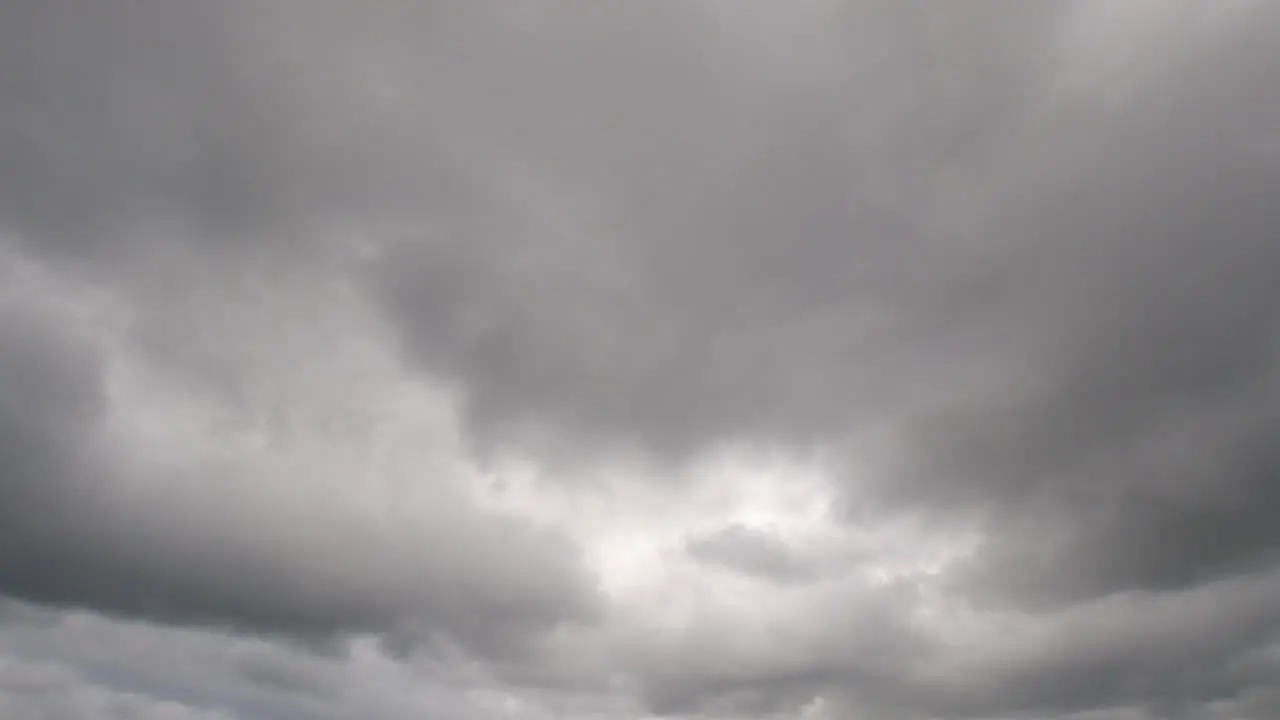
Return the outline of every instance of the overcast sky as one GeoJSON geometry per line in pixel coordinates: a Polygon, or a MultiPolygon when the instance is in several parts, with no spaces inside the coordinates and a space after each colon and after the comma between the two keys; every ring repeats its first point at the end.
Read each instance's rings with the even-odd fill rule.
{"type": "Polygon", "coordinates": [[[1264,720],[1280,713],[1280,4],[1233,0],[689,0],[512,2],[352,0],[7,0],[0,4],[0,716],[17,720],[692,720],[1264,720]]]}

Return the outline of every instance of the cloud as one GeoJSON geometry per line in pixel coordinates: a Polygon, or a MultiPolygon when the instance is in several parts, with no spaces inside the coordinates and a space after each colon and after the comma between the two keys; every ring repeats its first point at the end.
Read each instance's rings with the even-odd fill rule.
{"type": "MultiPolygon", "coordinates": [[[[79,698],[127,698],[136,708],[150,705],[173,714],[185,708],[192,718],[225,718],[229,720],[326,720],[356,716],[397,720],[424,716],[462,718],[478,716],[519,718],[588,717],[590,713],[616,715],[636,710],[626,702],[582,693],[512,688],[504,685],[464,658],[416,651],[408,655],[393,653],[376,637],[358,634],[323,648],[284,644],[265,637],[134,620],[126,621],[89,612],[72,612],[8,605],[0,632],[6,651],[0,667],[18,680],[0,683],[0,702],[22,703],[36,715],[71,704],[79,698]]],[[[104,712],[101,701],[88,710],[104,712]]]]}
{"type": "Polygon", "coordinates": [[[0,470],[4,545],[19,549],[0,558],[0,593],[27,601],[97,609],[182,623],[208,623],[309,639],[360,631],[390,632],[434,642],[443,640],[493,652],[520,647],[524,637],[566,620],[592,614],[592,585],[575,564],[575,548],[560,535],[482,510],[463,496],[448,464],[388,467],[389,477],[369,473],[369,458],[339,454],[325,470],[292,461],[290,448],[165,461],[149,443],[171,445],[202,440],[200,426],[184,428],[180,415],[160,419],[170,425],[158,435],[128,436],[129,411],[137,414],[133,422],[154,422],[154,412],[182,409],[181,405],[149,407],[107,370],[108,358],[120,374],[131,359],[93,346],[66,317],[15,310],[0,320],[0,360],[7,378],[0,409],[0,441],[7,450],[0,470]],[[429,494],[403,494],[398,510],[378,510],[377,496],[396,473],[413,473],[429,494]],[[324,484],[330,477],[349,486],[345,490],[324,484]],[[465,557],[451,555],[452,547],[466,547],[465,557]]]}
{"type": "Polygon", "coordinates": [[[1280,157],[1270,79],[1280,67],[1275,11],[1261,4],[1111,3],[740,2],[534,3],[512,8],[378,2],[134,2],[91,8],[18,0],[0,12],[0,544],[0,594],[45,619],[40,625],[0,612],[0,632],[22,640],[4,664],[1,700],[14,714],[326,717],[323,705],[362,715],[640,716],[1193,718],[1266,717],[1276,704],[1277,394],[1280,157]],[[87,623],[132,659],[94,656],[66,634],[87,623]],[[166,667],[216,667],[217,686],[164,672],[166,667]]]}
{"type": "Polygon", "coordinates": [[[739,64],[750,27],[723,6],[710,3],[711,35],[692,33],[689,18],[662,3],[625,13],[544,12],[535,25],[485,27],[477,45],[503,48],[467,61],[464,86],[444,103],[470,142],[497,159],[481,193],[500,204],[483,226],[434,223],[423,231],[427,241],[397,245],[376,268],[375,281],[410,353],[430,371],[463,383],[471,418],[481,431],[519,436],[528,426],[684,456],[724,437],[748,436],[803,441],[866,417],[878,372],[890,371],[894,360],[877,351],[882,328],[898,322],[899,304],[938,281],[956,251],[931,226],[944,223],[971,180],[964,177],[986,139],[1015,131],[1036,94],[1037,36],[1049,27],[1041,11],[993,13],[991,25],[966,16],[877,2],[835,13],[829,27],[805,27],[839,50],[821,63],[823,82],[814,88],[807,51],[796,38],[795,63],[774,63],[776,82],[739,64]],[[916,32],[929,39],[925,55],[887,40],[916,32]],[[927,180],[918,169],[936,163],[927,180]]]}
{"type": "Polygon", "coordinates": [[[1276,506],[1267,478],[1274,461],[1265,443],[1274,419],[1275,322],[1268,311],[1280,258],[1268,238],[1276,221],[1264,189],[1276,183],[1274,162],[1260,150],[1276,107],[1243,95],[1258,67],[1275,65],[1274,43],[1265,29],[1243,30],[1148,78],[1123,107],[1071,127],[1038,133],[1004,219],[992,229],[1014,244],[975,279],[971,298],[949,297],[950,321],[987,339],[974,358],[1004,380],[928,411],[906,426],[896,489],[926,502],[963,503],[987,508],[1010,534],[990,556],[980,584],[1063,601],[1134,588],[1178,588],[1270,564],[1274,545],[1266,519],[1276,506]]]}
{"type": "Polygon", "coordinates": [[[689,554],[701,562],[717,565],[748,575],[781,582],[801,582],[813,578],[821,571],[822,559],[805,556],[790,545],[775,532],[738,525],[733,525],[713,532],[688,538],[686,544],[689,554]]]}
{"type": "Polygon", "coordinates": [[[227,720],[228,716],[220,713],[194,709],[177,703],[113,690],[92,684],[64,668],[9,660],[0,665],[0,707],[8,716],[57,720],[87,720],[99,718],[114,720],[227,720]]]}
{"type": "Polygon", "coordinates": [[[1274,663],[1255,664],[1275,644],[1267,629],[1275,622],[1272,608],[1276,579],[1274,573],[1262,578],[1226,581],[1179,593],[1134,593],[1097,600],[1063,611],[1012,622],[981,646],[975,657],[946,659],[937,666],[978,674],[953,685],[955,676],[938,683],[937,709],[972,716],[1091,711],[1109,707],[1143,706],[1157,716],[1193,711],[1201,706],[1232,696],[1274,674],[1274,663]]]}

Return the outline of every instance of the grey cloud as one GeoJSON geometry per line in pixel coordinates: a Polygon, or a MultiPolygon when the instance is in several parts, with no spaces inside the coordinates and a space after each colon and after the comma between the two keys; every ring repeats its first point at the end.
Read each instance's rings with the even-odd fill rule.
{"type": "MultiPolygon", "coordinates": [[[[458,392],[471,436],[492,446],[542,438],[576,455],[631,448],[676,464],[734,440],[848,449],[859,469],[847,479],[848,506],[981,527],[986,540],[968,563],[937,582],[953,598],[1050,628],[956,663],[943,678],[914,679],[902,648],[946,658],[908,630],[887,634],[860,665],[842,656],[838,631],[826,646],[787,643],[745,670],[723,660],[730,633],[698,635],[677,678],[641,662],[640,685],[656,707],[767,713],[823,692],[875,715],[1142,713],[1158,717],[1263,717],[1274,704],[1275,673],[1258,646],[1274,638],[1269,575],[1278,543],[1276,322],[1280,267],[1273,196],[1280,192],[1272,78],[1280,67],[1275,10],[1256,6],[1218,28],[1169,33],[1078,88],[1059,82],[1097,49],[1067,49],[1064,29],[1088,3],[849,2],[796,18],[761,3],[544,4],[524,10],[393,3],[130,2],[112,6],[18,0],[0,9],[0,175],[0,219],[7,245],[69,273],[88,268],[137,306],[148,348],[193,375],[199,362],[236,366],[229,338],[263,330],[214,326],[244,271],[274,281],[284,270],[342,285],[356,244],[373,249],[357,277],[398,335],[405,360],[458,392]]],[[[391,628],[418,616],[495,653],[506,639],[590,614],[596,598],[564,543],[449,500],[421,528],[388,529],[353,520],[334,499],[261,494],[232,467],[207,468],[208,477],[129,495],[93,446],[104,401],[98,360],[36,319],[0,320],[0,540],[25,552],[0,554],[0,590],[15,597],[169,619],[298,632],[391,628]]],[[[750,573],[794,577],[797,559],[769,539],[731,533],[691,540],[692,555],[750,573]]],[[[1189,6],[1173,2],[1118,29],[1120,45],[1189,6]]],[[[907,626],[911,602],[878,618],[907,626]]]]}
{"type": "Polygon", "coordinates": [[[970,716],[994,714],[1067,713],[1117,706],[1145,706],[1157,716],[1180,713],[1195,717],[1207,705],[1276,682],[1275,662],[1258,662],[1258,653],[1275,647],[1277,579],[1274,573],[1263,578],[1227,581],[1180,593],[1137,593],[1112,597],[1034,619],[1030,627],[1014,628],[1005,638],[993,638],[987,647],[955,664],[969,674],[964,690],[949,697],[945,689],[935,707],[960,714],[968,703],[970,716]]]}
{"type": "Polygon", "coordinates": [[[30,663],[6,658],[0,661],[0,711],[7,717],[40,720],[234,720],[233,716],[218,712],[194,708],[175,702],[133,693],[124,692],[92,683],[68,668],[55,665],[30,663]]]}
{"type": "MultiPolygon", "coordinates": [[[[874,717],[1029,718],[1113,717],[1128,708],[1134,718],[1211,718],[1223,708],[1262,703],[1280,674],[1276,573],[1257,578],[1229,580],[1178,593],[1132,593],[1088,602],[1063,611],[965,616],[963,610],[954,620],[959,626],[976,623],[979,632],[959,640],[936,637],[910,619],[916,606],[910,592],[887,592],[875,608],[831,601],[807,608],[812,617],[792,618],[791,630],[808,624],[827,633],[798,666],[786,658],[802,642],[790,636],[773,655],[718,654],[714,648],[732,645],[702,632],[682,646],[682,661],[648,673],[647,697],[655,711],[676,715],[703,712],[716,716],[765,715],[800,706],[808,698],[821,696],[851,713],[874,717]]],[[[1265,713],[1247,711],[1242,717],[1265,717],[1265,713]]]]}
{"type": "Polygon", "coordinates": [[[67,522],[65,509],[81,488],[81,450],[106,402],[99,381],[99,360],[93,357],[91,346],[51,327],[50,319],[6,308],[0,319],[0,365],[3,369],[3,382],[0,386],[0,521],[0,544],[7,548],[0,562],[10,573],[26,565],[23,549],[30,544],[40,545],[61,531],[74,531],[75,525],[67,522]]]}
{"type": "MultiPolygon", "coordinates": [[[[476,673],[470,661],[420,651],[406,657],[388,653],[384,645],[368,635],[350,637],[321,654],[270,638],[112,618],[92,613],[28,608],[17,617],[0,621],[0,641],[4,646],[0,669],[16,668],[21,676],[39,675],[39,703],[56,707],[69,705],[72,698],[128,698],[161,709],[187,708],[192,717],[237,720],[335,720],[357,716],[396,720],[427,716],[447,718],[492,717],[530,718],[599,717],[604,708],[614,715],[623,704],[545,691],[538,693],[508,686],[476,673]]],[[[0,704],[5,698],[5,681],[0,678],[0,704]]],[[[29,699],[23,708],[40,707],[29,699]]]]}
{"type": "Polygon", "coordinates": [[[1136,68],[1075,97],[1059,88],[1063,15],[1055,9],[1015,12],[1001,5],[987,24],[923,6],[865,4],[849,10],[819,84],[779,83],[732,69],[740,44],[717,42],[700,15],[657,9],[572,17],[547,9],[529,23],[467,25],[482,53],[463,51],[445,113],[494,163],[487,187],[499,210],[482,224],[425,223],[424,238],[396,244],[374,268],[376,292],[400,328],[407,354],[462,391],[475,429],[490,437],[551,436],[578,446],[636,444],[666,458],[685,458],[725,438],[806,443],[836,441],[887,425],[898,458],[885,459],[878,493],[890,503],[981,510],[996,537],[974,584],[986,592],[1056,602],[1140,587],[1174,588],[1266,564],[1273,556],[1269,454],[1277,265],[1270,198],[1277,181],[1270,131],[1276,117],[1262,78],[1278,63],[1270,23],[1238,19],[1232,32],[1167,41],[1169,62],[1136,68]],[[905,38],[930,37],[924,53],[905,38]]]}
{"type": "Polygon", "coordinates": [[[487,191],[507,200],[507,225],[438,229],[428,241],[395,248],[375,274],[386,305],[403,330],[407,350],[435,374],[461,380],[473,420],[483,432],[517,435],[529,425],[683,456],[725,436],[776,437],[803,441],[865,418],[882,373],[899,361],[877,348],[876,330],[895,316],[900,298],[930,287],[948,263],[948,240],[926,231],[939,197],[957,190],[945,175],[984,160],[973,134],[1012,130],[1036,95],[1034,83],[1050,9],[953,15],[914,4],[867,3],[837,14],[835,25],[806,30],[834,35],[838,54],[822,67],[822,92],[808,89],[807,63],[781,69],[801,76],[779,86],[741,67],[740,37],[723,44],[690,13],[662,3],[619,13],[544,10],[534,28],[491,26],[475,31],[475,48],[502,47],[461,63],[447,109],[474,144],[487,143],[502,161],[487,191]],[[917,33],[930,39],[925,55],[892,40],[917,33]]]}
{"type": "Polygon", "coordinates": [[[1279,219],[1269,198],[1280,181],[1274,156],[1262,151],[1280,107],[1257,93],[1256,73],[1280,64],[1275,35],[1266,22],[1236,32],[1140,85],[1121,107],[1099,118],[1086,111],[1071,128],[1047,125],[1028,139],[1037,146],[1016,174],[1020,187],[994,231],[1016,243],[975,280],[971,297],[951,296],[949,319],[990,339],[974,356],[993,370],[995,384],[929,411],[905,428],[894,494],[926,503],[958,503],[988,510],[996,530],[992,551],[980,557],[975,586],[985,593],[1012,592],[1024,598],[1059,603],[1132,588],[1178,588],[1263,567],[1276,560],[1274,452],[1277,327],[1274,307],[1280,278],[1280,254],[1272,237],[1279,219]]]}
{"type": "Polygon", "coordinates": [[[822,569],[816,559],[805,557],[799,553],[775,532],[747,527],[738,525],[691,537],[686,540],[686,548],[690,556],[702,562],[720,566],[748,575],[783,582],[800,582],[817,577],[822,569]]]}
{"type": "Polygon", "coordinates": [[[88,343],[78,343],[56,323],[14,313],[0,324],[0,362],[5,380],[0,398],[0,446],[6,449],[0,471],[0,538],[7,550],[0,556],[0,594],[33,602],[90,608],[182,623],[206,623],[308,638],[359,631],[386,632],[428,641],[450,640],[487,654],[518,652],[527,637],[566,619],[588,617],[593,612],[592,585],[575,562],[575,550],[562,538],[480,510],[442,491],[430,513],[386,523],[363,518],[335,498],[314,496],[234,463],[199,470],[208,475],[192,478],[129,477],[127,468],[97,441],[104,372],[88,343]],[[453,553],[465,547],[465,559],[453,553]]]}
{"type": "Polygon", "coordinates": [[[909,581],[879,585],[850,577],[835,582],[799,588],[793,585],[759,598],[745,596],[738,602],[759,604],[761,613],[742,625],[733,621],[734,602],[721,609],[709,608],[691,618],[680,632],[643,634],[631,639],[621,651],[619,664],[635,673],[649,709],[664,716],[768,716],[797,708],[818,695],[855,695],[864,706],[880,708],[873,713],[913,711],[923,706],[921,696],[907,688],[905,680],[916,666],[930,661],[937,649],[933,638],[920,630],[912,616],[919,600],[919,588],[909,581]],[[771,605],[783,598],[785,613],[771,605]]]}
{"type": "Polygon", "coordinates": [[[384,2],[355,9],[345,3],[239,0],[215,4],[134,0],[123,6],[86,6],[65,0],[49,3],[18,0],[0,11],[4,35],[0,92],[7,100],[0,129],[4,152],[0,226],[28,250],[46,258],[137,280],[154,259],[189,249],[208,272],[228,261],[288,267],[309,262],[334,250],[334,233],[379,233],[452,211],[475,215],[486,210],[484,199],[468,196],[470,168],[460,169],[454,148],[439,137],[437,109],[421,95],[435,92],[431,63],[448,60],[457,33],[486,18],[510,14],[492,9],[384,2]],[[386,86],[406,102],[387,106],[386,86]]]}
{"type": "Polygon", "coordinates": [[[285,82],[290,61],[279,17],[269,12],[246,13],[253,3],[234,2],[222,4],[134,2],[112,7],[65,2],[21,2],[7,3],[3,11],[4,49],[0,62],[7,70],[0,91],[4,96],[3,222],[7,230],[41,252],[66,260],[91,260],[118,266],[158,247],[156,243],[196,241],[215,250],[251,247],[271,237],[287,237],[290,222],[323,205],[330,168],[308,165],[308,146],[325,140],[325,129],[308,110],[307,90],[285,82]]]}

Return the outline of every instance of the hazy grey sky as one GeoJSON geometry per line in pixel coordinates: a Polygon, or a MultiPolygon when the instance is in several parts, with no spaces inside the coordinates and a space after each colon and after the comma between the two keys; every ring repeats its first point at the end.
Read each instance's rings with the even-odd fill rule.
{"type": "Polygon", "coordinates": [[[476,2],[293,0],[11,0],[0,4],[0,716],[56,720],[588,719],[961,720],[1260,720],[1280,715],[1280,24],[1280,7],[1247,1],[707,0],[476,2]]]}

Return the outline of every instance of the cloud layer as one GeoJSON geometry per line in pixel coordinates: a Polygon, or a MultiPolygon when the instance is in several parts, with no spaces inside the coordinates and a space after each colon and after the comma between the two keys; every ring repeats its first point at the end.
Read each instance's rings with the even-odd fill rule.
{"type": "Polygon", "coordinates": [[[0,638],[0,711],[31,717],[199,718],[478,717],[1265,718],[1280,709],[1280,484],[1279,340],[1280,104],[1269,90],[1280,61],[1276,11],[1256,3],[940,3],[883,1],[448,4],[141,0],[108,5],[17,0],[0,17],[0,638]]]}

